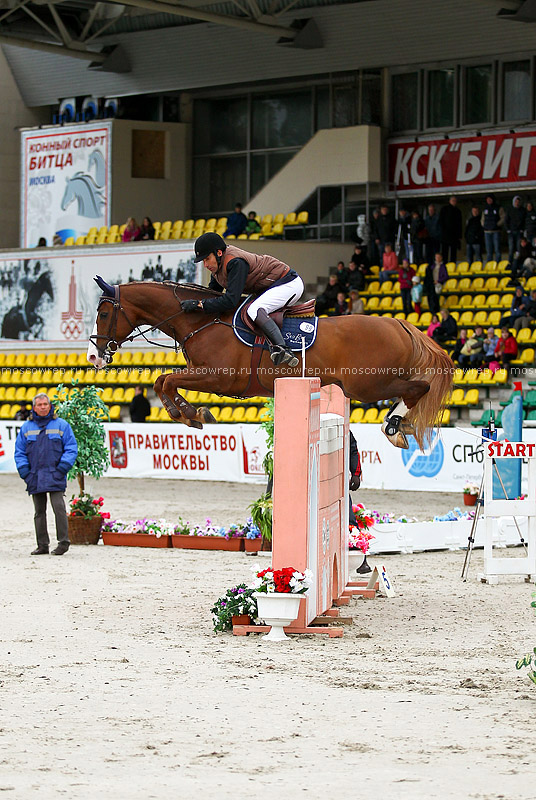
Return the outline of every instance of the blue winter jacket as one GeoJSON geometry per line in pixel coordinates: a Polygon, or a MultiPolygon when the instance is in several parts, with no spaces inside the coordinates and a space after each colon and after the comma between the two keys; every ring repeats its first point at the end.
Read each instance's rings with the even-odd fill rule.
{"type": "Polygon", "coordinates": [[[47,416],[41,417],[34,412],[30,420],[24,422],[18,434],[15,444],[15,463],[20,476],[26,483],[29,495],[47,492],[66,491],[66,475],[74,464],[78,453],[77,443],[71,427],[64,419],[56,418],[53,407],[47,416]]]}

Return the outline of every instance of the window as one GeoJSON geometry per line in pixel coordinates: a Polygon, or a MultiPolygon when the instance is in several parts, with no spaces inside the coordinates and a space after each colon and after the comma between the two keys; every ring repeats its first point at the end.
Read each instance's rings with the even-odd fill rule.
{"type": "Polygon", "coordinates": [[[357,87],[350,85],[344,85],[333,87],[333,127],[345,127],[352,126],[357,124],[358,100],[357,87]]]}
{"type": "Polygon", "coordinates": [[[194,143],[195,153],[225,153],[245,150],[247,146],[247,98],[237,99],[199,100],[195,102],[194,125],[194,143]]]}
{"type": "Polygon", "coordinates": [[[493,96],[493,77],[491,65],[476,66],[466,67],[465,72],[465,92],[464,96],[465,106],[465,124],[475,124],[488,123],[492,122],[493,96]]]}
{"type": "Polygon", "coordinates": [[[430,70],[427,74],[428,81],[427,106],[427,127],[435,128],[444,127],[452,127],[454,123],[455,69],[448,68],[446,69],[430,70]]]}
{"type": "Polygon", "coordinates": [[[381,125],[381,100],[382,78],[381,70],[363,70],[362,75],[361,110],[361,116],[360,120],[361,124],[370,124],[381,125]]]}
{"type": "Polygon", "coordinates": [[[531,115],[531,72],[529,59],[524,61],[508,62],[503,65],[503,120],[523,120],[530,119],[531,115]]]}
{"type": "Polygon", "coordinates": [[[298,146],[305,144],[312,135],[312,91],[306,91],[279,95],[254,97],[252,101],[252,148],[256,149],[298,146]]]}
{"type": "Polygon", "coordinates": [[[419,74],[415,72],[392,75],[392,82],[392,127],[394,131],[411,130],[416,130],[419,126],[418,119],[419,97],[419,74]]]}
{"type": "Polygon", "coordinates": [[[235,203],[243,200],[246,188],[246,173],[247,163],[246,156],[232,156],[228,157],[208,157],[195,159],[193,173],[194,183],[194,208],[198,210],[205,209],[224,212],[234,208],[235,203]]]}

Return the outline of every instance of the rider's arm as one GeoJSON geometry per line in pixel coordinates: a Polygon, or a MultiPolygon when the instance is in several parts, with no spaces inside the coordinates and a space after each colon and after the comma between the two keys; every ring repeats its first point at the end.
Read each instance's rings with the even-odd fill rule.
{"type": "Polygon", "coordinates": [[[228,284],[226,290],[220,297],[214,298],[210,298],[203,300],[203,308],[205,312],[214,313],[229,311],[237,307],[244,289],[249,270],[249,266],[245,260],[241,258],[235,258],[228,262],[227,269],[228,284]]]}
{"type": "Polygon", "coordinates": [[[219,293],[223,292],[223,288],[218,282],[213,275],[212,275],[208,285],[208,289],[214,291],[221,292],[219,293]]]}

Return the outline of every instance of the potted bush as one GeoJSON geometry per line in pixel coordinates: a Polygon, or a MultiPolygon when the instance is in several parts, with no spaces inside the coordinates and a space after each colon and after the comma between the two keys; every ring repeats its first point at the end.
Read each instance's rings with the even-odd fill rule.
{"type": "Polygon", "coordinates": [[[103,422],[109,419],[108,409],[99,394],[102,390],[94,386],[80,387],[73,381],[73,388],[69,390],[61,384],[57,387],[57,398],[54,404],[58,416],[64,419],[70,424],[78,444],[78,455],[74,465],[67,476],[69,480],[78,479],[80,495],[71,499],[71,512],[68,517],[69,525],[69,537],[72,543],[97,543],[98,535],[95,542],[95,528],[102,523],[102,514],[94,502],[95,498],[85,493],[85,475],[90,475],[95,478],[101,478],[109,465],[109,454],[106,446],[103,422]],[[74,507],[77,513],[73,513],[73,499],[74,507]],[[85,513],[78,513],[83,509],[85,513]],[[91,510],[95,507],[96,513],[91,510]]]}
{"type": "Polygon", "coordinates": [[[465,485],[463,489],[464,501],[464,505],[469,506],[474,506],[477,501],[479,493],[479,486],[470,482],[465,485]]]}
{"type": "Polygon", "coordinates": [[[213,617],[214,632],[232,630],[233,625],[245,625],[253,623],[257,618],[257,603],[254,596],[255,590],[244,583],[226,591],[225,595],[217,600],[211,610],[213,617]]]}
{"type": "Polygon", "coordinates": [[[313,574],[309,569],[301,572],[292,567],[275,570],[271,567],[258,572],[258,567],[254,567],[255,577],[253,585],[255,592],[254,596],[257,602],[258,616],[271,626],[271,631],[262,638],[269,641],[282,641],[288,639],[284,631],[284,626],[288,625],[297,618],[299,611],[299,603],[312,584],[313,574]]]}

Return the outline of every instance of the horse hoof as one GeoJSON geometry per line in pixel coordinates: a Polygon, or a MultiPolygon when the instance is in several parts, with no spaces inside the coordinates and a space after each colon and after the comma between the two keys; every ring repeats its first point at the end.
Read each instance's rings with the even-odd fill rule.
{"type": "Polygon", "coordinates": [[[204,423],[213,424],[217,422],[217,421],[208,408],[204,407],[203,406],[200,410],[204,423]]]}
{"type": "Polygon", "coordinates": [[[203,424],[197,420],[195,419],[191,419],[187,421],[188,426],[193,427],[197,429],[201,429],[203,428],[203,424]]]}
{"type": "Polygon", "coordinates": [[[390,436],[386,431],[386,427],[385,422],[382,426],[382,431],[386,436],[391,443],[396,447],[403,449],[408,449],[409,447],[408,441],[406,435],[400,430],[390,436]]]}

